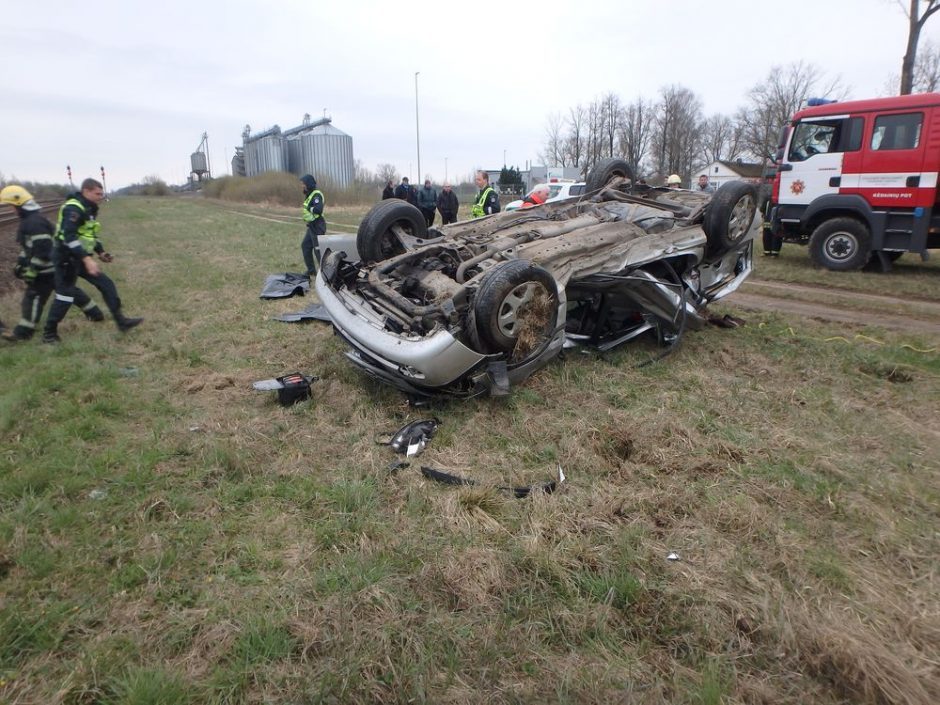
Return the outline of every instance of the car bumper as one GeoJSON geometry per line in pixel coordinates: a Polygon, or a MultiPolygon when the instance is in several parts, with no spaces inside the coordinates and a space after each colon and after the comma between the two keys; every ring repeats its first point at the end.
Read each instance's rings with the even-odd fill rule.
{"type": "Polygon", "coordinates": [[[487,357],[470,349],[444,329],[425,337],[398,335],[385,329],[381,317],[354,295],[344,289],[335,290],[318,274],[316,281],[316,292],[322,304],[330,315],[336,332],[348,342],[352,349],[348,356],[351,361],[368,373],[407,391],[447,388],[455,384],[470,371],[482,364],[487,357]]]}

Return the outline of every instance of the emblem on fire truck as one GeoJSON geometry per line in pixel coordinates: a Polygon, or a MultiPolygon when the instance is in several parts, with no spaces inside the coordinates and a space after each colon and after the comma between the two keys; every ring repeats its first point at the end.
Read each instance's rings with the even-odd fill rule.
{"type": "Polygon", "coordinates": [[[804,181],[797,179],[792,182],[790,188],[791,192],[795,195],[799,195],[803,193],[805,186],[804,181]]]}

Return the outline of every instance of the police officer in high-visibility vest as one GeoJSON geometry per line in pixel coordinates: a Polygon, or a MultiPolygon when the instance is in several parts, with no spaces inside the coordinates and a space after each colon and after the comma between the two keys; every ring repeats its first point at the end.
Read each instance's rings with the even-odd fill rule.
{"type": "Polygon", "coordinates": [[[323,216],[324,202],[324,195],[317,187],[315,178],[310,173],[299,178],[304,187],[303,191],[305,198],[302,209],[302,216],[307,225],[306,232],[301,244],[302,253],[308,276],[315,276],[318,270],[321,256],[319,242],[319,237],[326,233],[326,223],[323,216]]]}
{"type": "Polygon", "coordinates": [[[60,209],[56,231],[53,258],[55,282],[55,297],[44,331],[42,343],[59,343],[58,325],[73,304],[78,302],[79,292],[76,282],[79,276],[89,282],[99,290],[120,331],[125,332],[140,324],[144,319],[124,316],[115,284],[100,268],[93,258],[95,254],[103,262],[109,263],[114,259],[104,248],[98,237],[100,226],[97,217],[99,204],[104,200],[103,184],[89,177],[82,182],[80,191],[72,194],[60,209]]]}
{"type": "Polygon", "coordinates": [[[498,194],[495,191],[489,184],[489,177],[487,173],[483,171],[476,171],[475,182],[480,190],[476,200],[471,209],[471,217],[476,218],[500,212],[500,206],[498,194]]]}
{"type": "MultiPolygon", "coordinates": [[[[40,206],[26,189],[18,185],[9,185],[0,190],[0,203],[13,206],[20,220],[16,235],[17,242],[21,248],[13,274],[27,285],[21,305],[22,315],[12,332],[2,334],[5,339],[16,341],[27,340],[33,336],[46,302],[55,289],[54,266],[52,262],[53,240],[55,231],[51,222],[42,215],[40,206]]],[[[84,291],[79,288],[75,303],[83,310],[87,319],[95,321],[105,320],[103,313],[84,291]]]]}

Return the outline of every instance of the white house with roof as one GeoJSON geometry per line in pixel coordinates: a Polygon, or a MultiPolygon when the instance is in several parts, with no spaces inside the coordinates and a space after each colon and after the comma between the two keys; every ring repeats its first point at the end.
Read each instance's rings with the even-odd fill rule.
{"type": "Polygon", "coordinates": [[[741,160],[733,161],[718,160],[693,173],[690,187],[694,189],[701,175],[708,175],[710,184],[717,188],[729,181],[740,180],[760,182],[765,167],[759,163],[748,163],[741,160]]]}

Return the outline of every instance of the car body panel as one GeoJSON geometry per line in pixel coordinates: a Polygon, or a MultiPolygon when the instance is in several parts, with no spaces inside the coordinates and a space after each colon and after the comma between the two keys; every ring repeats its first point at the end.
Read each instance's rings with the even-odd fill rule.
{"type": "Polygon", "coordinates": [[[413,395],[503,393],[549,362],[566,344],[590,344],[604,350],[652,329],[664,340],[678,339],[684,329],[702,326],[705,320],[701,310],[707,303],[735,291],[752,270],[752,241],[760,226],[756,217],[741,242],[717,255],[706,256],[709,240],[701,226],[702,214],[712,196],[652,189],[640,196],[604,191],[589,198],[574,199],[443,226],[434,240],[379,263],[354,265],[337,253],[327,254],[315,288],[337,331],[351,346],[349,359],[372,376],[413,395]],[[486,350],[479,337],[475,298],[482,285],[505,264],[517,259],[548,272],[557,286],[557,306],[545,313],[545,338],[521,360],[513,360],[514,354],[486,350]]]}

